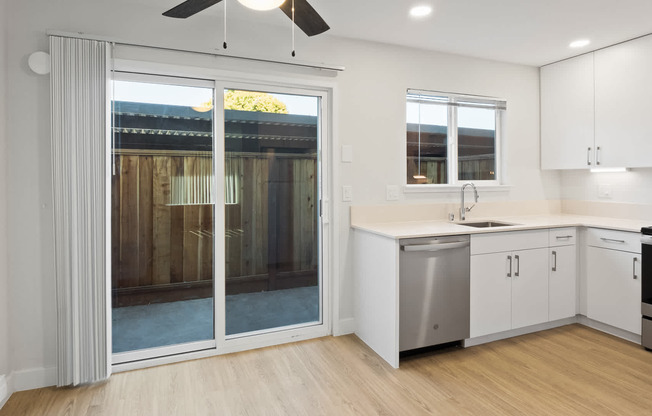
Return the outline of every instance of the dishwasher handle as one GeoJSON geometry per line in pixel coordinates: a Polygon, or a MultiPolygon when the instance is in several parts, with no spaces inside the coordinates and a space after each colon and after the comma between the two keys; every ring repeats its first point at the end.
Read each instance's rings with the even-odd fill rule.
{"type": "Polygon", "coordinates": [[[432,252],[460,248],[467,247],[471,244],[467,241],[461,241],[463,242],[439,243],[424,244],[406,245],[402,245],[401,247],[404,251],[409,252],[421,252],[425,251],[432,252]]]}

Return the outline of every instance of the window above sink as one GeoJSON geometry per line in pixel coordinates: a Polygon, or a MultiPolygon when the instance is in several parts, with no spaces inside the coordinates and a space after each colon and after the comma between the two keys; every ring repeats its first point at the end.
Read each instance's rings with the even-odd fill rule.
{"type": "Polygon", "coordinates": [[[406,191],[436,191],[436,188],[454,186],[471,180],[478,185],[500,186],[502,173],[501,169],[500,152],[506,101],[494,98],[409,89],[407,93],[406,118],[406,191]]]}

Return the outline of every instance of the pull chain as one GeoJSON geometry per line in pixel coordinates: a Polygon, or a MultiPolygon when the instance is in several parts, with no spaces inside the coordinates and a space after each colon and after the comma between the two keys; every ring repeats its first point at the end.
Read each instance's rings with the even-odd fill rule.
{"type": "Polygon", "coordinates": [[[295,4],[294,0],[292,0],[292,53],[292,57],[296,57],[295,48],[295,4]]]}
{"type": "Polygon", "coordinates": [[[227,7],[226,5],[227,1],[223,1],[224,9],[224,36],[223,49],[227,49],[227,7]]]}

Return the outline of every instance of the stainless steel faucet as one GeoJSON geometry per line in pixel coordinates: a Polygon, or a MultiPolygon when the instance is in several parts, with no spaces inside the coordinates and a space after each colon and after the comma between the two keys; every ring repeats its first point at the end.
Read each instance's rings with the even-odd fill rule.
{"type": "Polygon", "coordinates": [[[478,195],[476,187],[473,183],[466,183],[462,186],[461,191],[461,197],[460,216],[460,220],[465,220],[465,216],[466,212],[470,212],[473,207],[474,207],[478,200],[478,195]],[[471,186],[474,192],[474,196],[475,202],[471,207],[467,208],[465,208],[465,189],[467,186],[471,186]]]}

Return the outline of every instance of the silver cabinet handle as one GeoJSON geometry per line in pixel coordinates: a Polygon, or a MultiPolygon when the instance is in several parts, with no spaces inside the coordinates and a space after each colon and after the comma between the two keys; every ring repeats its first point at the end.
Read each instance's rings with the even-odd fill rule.
{"type": "Polygon", "coordinates": [[[633,260],[633,279],[636,280],[638,279],[638,277],[636,273],[636,263],[638,262],[638,258],[636,257],[634,257],[633,260]]]}
{"type": "Polygon", "coordinates": [[[601,150],[599,146],[596,149],[596,165],[600,165],[600,150],[601,150]]]}
{"type": "Polygon", "coordinates": [[[591,165],[591,147],[588,147],[587,152],[587,165],[591,165]]]}
{"type": "Polygon", "coordinates": [[[515,255],[516,267],[516,272],[514,273],[515,277],[518,277],[520,272],[520,262],[519,255],[515,255]]]}
{"type": "Polygon", "coordinates": [[[557,241],[558,240],[565,239],[569,239],[573,237],[572,235],[567,235],[563,236],[556,236],[557,241]]]}
{"type": "Polygon", "coordinates": [[[507,277],[512,277],[512,256],[510,255],[508,255],[507,258],[509,262],[509,268],[507,273],[507,277]]]}
{"type": "Polygon", "coordinates": [[[557,255],[556,251],[552,251],[553,261],[552,271],[557,271],[557,255]]]}
{"type": "Polygon", "coordinates": [[[621,243],[621,244],[625,243],[625,240],[612,239],[608,238],[601,238],[602,241],[614,243],[621,243]]]}

